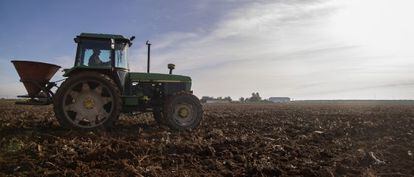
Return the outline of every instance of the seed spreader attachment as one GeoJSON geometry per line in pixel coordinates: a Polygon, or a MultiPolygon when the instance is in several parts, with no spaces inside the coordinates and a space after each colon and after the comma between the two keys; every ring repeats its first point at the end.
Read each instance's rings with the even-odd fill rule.
{"type": "Polygon", "coordinates": [[[14,65],[19,76],[20,76],[20,80],[24,85],[27,91],[28,95],[21,95],[17,97],[24,98],[30,98],[29,100],[16,102],[16,104],[37,105],[44,105],[51,104],[54,95],[51,89],[56,86],[56,82],[50,82],[50,80],[53,76],[61,67],[57,65],[46,63],[30,61],[22,61],[15,60],[11,61],[14,65]]]}

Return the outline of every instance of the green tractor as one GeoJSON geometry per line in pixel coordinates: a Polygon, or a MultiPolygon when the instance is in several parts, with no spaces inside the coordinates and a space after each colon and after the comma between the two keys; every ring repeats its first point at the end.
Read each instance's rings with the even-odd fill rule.
{"type": "Polygon", "coordinates": [[[135,37],[126,38],[121,35],[82,33],[73,40],[78,44],[74,66],[69,69],[64,69],[63,77],[67,77],[54,93],[50,90],[58,84],[48,81],[60,67],[52,64],[28,61],[12,61],[29,95],[20,96],[30,98],[27,102],[17,102],[21,104],[53,104],[55,115],[61,126],[68,128],[82,130],[92,130],[112,127],[117,120],[121,113],[146,112],[152,112],[154,118],[157,123],[168,127],[174,130],[188,130],[196,128],[202,120],[203,110],[198,98],[192,94],[190,77],[172,74],[174,64],[168,64],[169,74],[150,73],[150,44],[147,40],[148,53],[147,73],[130,72],[127,57],[127,52],[135,37]]]}

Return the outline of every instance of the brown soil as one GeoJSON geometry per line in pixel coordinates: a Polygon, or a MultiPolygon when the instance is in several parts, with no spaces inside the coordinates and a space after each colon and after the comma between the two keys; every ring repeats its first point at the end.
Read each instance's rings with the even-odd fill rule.
{"type": "Polygon", "coordinates": [[[198,129],[191,132],[172,132],[156,125],[150,114],[132,115],[123,115],[113,131],[81,132],[64,130],[57,124],[51,107],[33,106],[16,106],[10,101],[0,101],[0,176],[161,176],[333,176],[414,176],[414,105],[361,102],[331,103],[303,103],[252,105],[229,104],[225,105],[204,105],[205,111],[203,123],[198,129]]]}

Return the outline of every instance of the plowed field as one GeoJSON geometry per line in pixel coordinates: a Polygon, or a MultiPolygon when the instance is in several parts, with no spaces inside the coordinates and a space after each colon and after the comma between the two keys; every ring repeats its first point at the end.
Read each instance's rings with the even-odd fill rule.
{"type": "Polygon", "coordinates": [[[0,176],[153,176],[331,176],[414,176],[414,104],[401,104],[397,102],[340,102],[272,104],[261,105],[245,104],[226,104],[204,105],[205,112],[202,124],[198,129],[190,132],[170,132],[165,128],[157,126],[151,114],[131,115],[123,115],[114,129],[110,131],[80,132],[65,130],[58,125],[51,106],[18,106],[9,101],[0,101],[0,176]]]}

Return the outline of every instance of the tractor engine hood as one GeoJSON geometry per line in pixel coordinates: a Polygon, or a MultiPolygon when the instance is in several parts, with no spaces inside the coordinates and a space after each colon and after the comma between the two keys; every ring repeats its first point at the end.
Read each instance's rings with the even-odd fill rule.
{"type": "Polygon", "coordinates": [[[152,73],[145,73],[133,72],[129,72],[127,76],[130,80],[131,81],[151,82],[184,82],[191,83],[191,78],[187,76],[177,75],[170,74],[152,73]]]}

